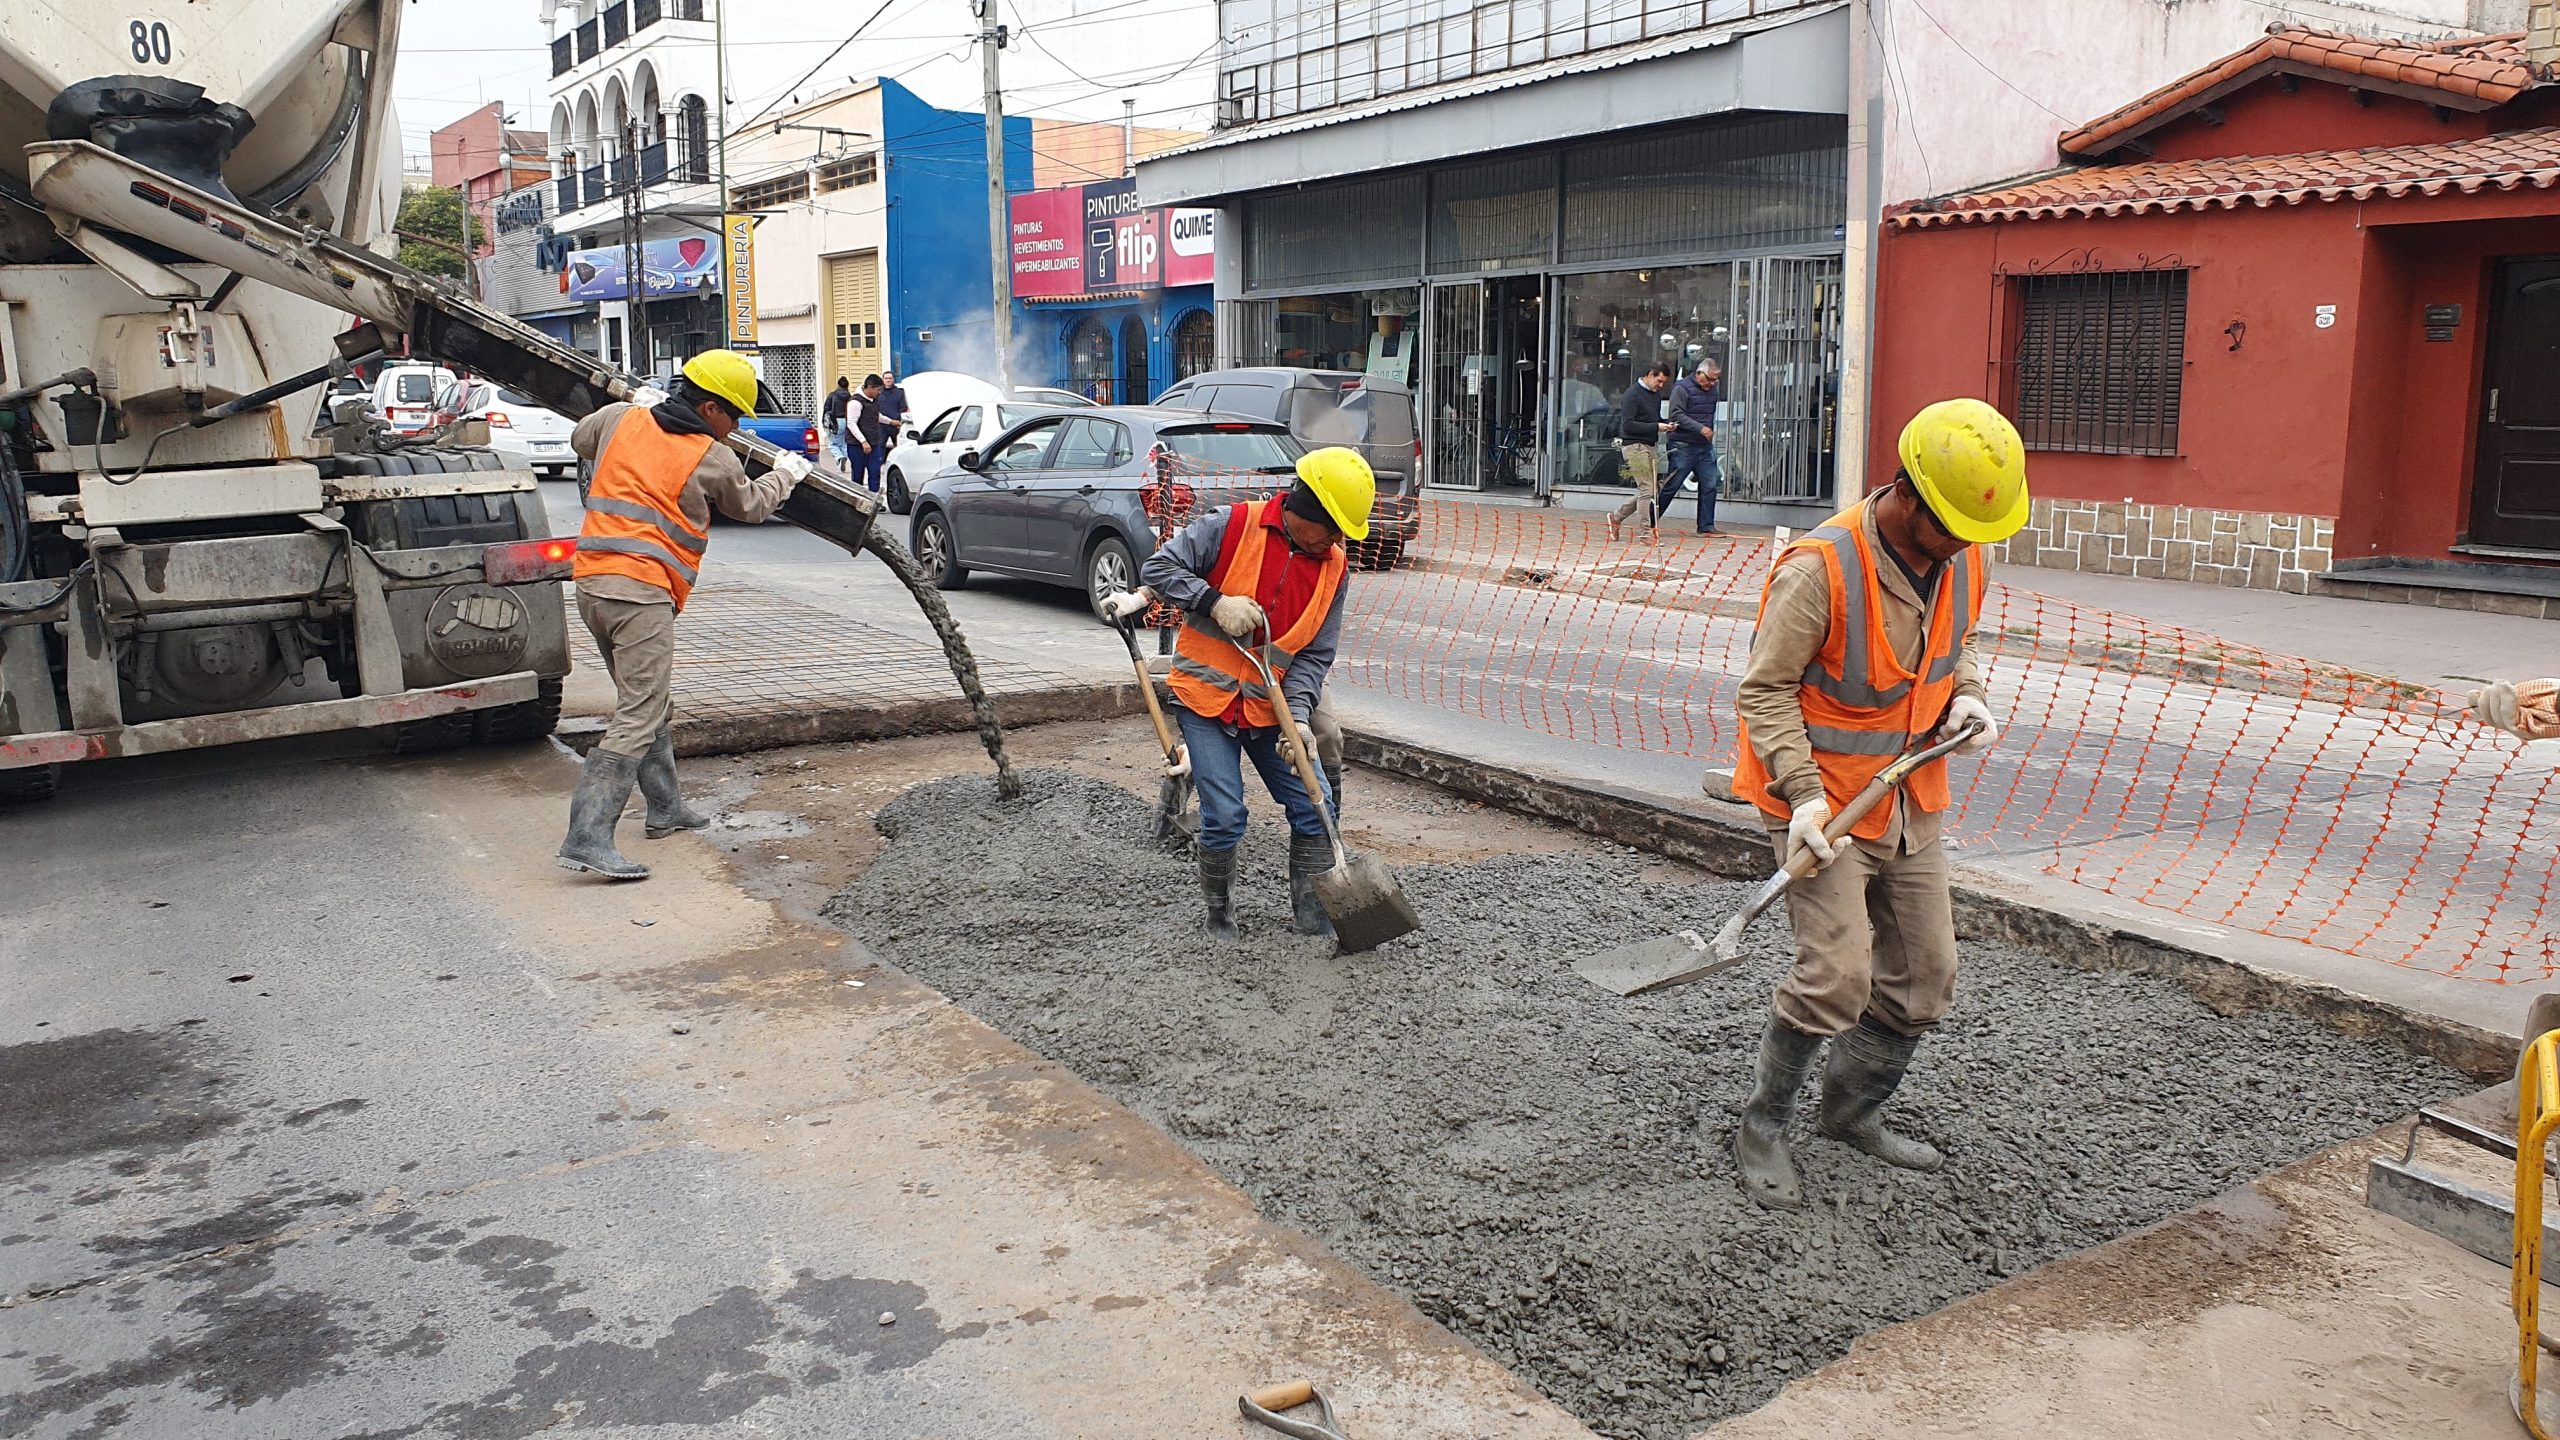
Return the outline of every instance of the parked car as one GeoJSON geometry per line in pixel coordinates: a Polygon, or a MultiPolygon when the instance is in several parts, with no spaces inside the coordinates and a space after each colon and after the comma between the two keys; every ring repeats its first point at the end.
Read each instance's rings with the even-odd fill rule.
{"type": "Polygon", "coordinates": [[[370,401],[371,408],[396,434],[414,434],[433,425],[438,394],[457,380],[453,371],[441,366],[421,364],[388,364],[376,378],[370,401]]]}
{"type": "Polygon", "coordinates": [[[984,436],[1042,414],[1055,413],[1060,407],[1044,404],[1016,403],[951,405],[919,427],[902,430],[900,442],[889,454],[883,479],[890,511],[903,515],[911,512],[915,489],[923,482],[954,467],[959,455],[975,447],[984,436]]]}
{"type": "Polygon", "coordinates": [[[565,479],[574,477],[579,461],[570,444],[574,422],[521,394],[485,380],[465,379],[447,387],[437,401],[435,423],[439,425],[462,419],[483,418],[489,427],[489,445],[515,463],[531,469],[546,478],[565,479]]]}
{"type": "Polygon", "coordinates": [[[984,445],[961,452],[954,466],[925,482],[916,492],[910,536],[914,553],[940,589],[959,588],[971,570],[984,570],[1081,589],[1098,618],[1102,599],[1135,586],[1138,565],[1155,547],[1155,529],[1147,510],[1161,498],[1180,510],[1194,503],[1184,477],[1248,486],[1266,475],[1273,491],[1287,485],[1304,450],[1279,423],[1223,419],[1156,407],[1092,407],[1039,414],[998,431],[984,445]]]}
{"type": "Polygon", "coordinates": [[[1016,386],[1013,391],[1014,398],[1018,401],[1051,406],[1072,408],[1097,406],[1098,402],[1074,391],[1053,387],[1026,387],[1016,386]]]}
{"type": "Polygon", "coordinates": [[[1208,371],[1177,382],[1158,397],[1158,406],[1279,422],[1306,448],[1341,445],[1356,449],[1370,462],[1379,486],[1370,542],[1355,549],[1355,558],[1378,569],[1393,564],[1420,527],[1417,500],[1420,448],[1411,391],[1398,381],[1369,378],[1357,372],[1263,367],[1208,371]]]}

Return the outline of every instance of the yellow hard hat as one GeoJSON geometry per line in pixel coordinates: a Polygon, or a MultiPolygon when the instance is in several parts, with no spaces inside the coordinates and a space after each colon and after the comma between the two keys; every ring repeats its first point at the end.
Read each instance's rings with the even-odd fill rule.
{"type": "Polygon", "coordinates": [[[1366,540],[1376,487],[1373,469],[1361,454],[1347,447],[1331,446],[1310,451],[1296,462],[1296,475],[1311,488],[1343,535],[1353,541],[1366,540]]]}
{"type": "Polygon", "coordinates": [[[685,362],[681,372],[687,380],[725,402],[743,419],[755,414],[758,381],[752,363],[741,353],[727,349],[713,349],[702,352],[685,362]]]}
{"type": "Polygon", "coordinates": [[[1993,406],[1979,399],[1960,398],[1936,402],[1918,411],[1902,430],[1898,448],[1902,466],[1937,519],[1956,537],[1976,545],[2004,540],[2025,526],[2030,506],[2023,439],[2013,424],[1993,406]]]}

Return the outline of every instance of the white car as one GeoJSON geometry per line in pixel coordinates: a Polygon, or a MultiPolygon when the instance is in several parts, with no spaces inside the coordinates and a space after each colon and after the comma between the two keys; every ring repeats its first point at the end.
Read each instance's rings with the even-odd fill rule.
{"type": "Polygon", "coordinates": [[[1014,387],[1014,396],[1016,400],[1064,408],[1095,407],[1100,403],[1074,391],[1051,387],[1014,387]]]}
{"type": "Polygon", "coordinates": [[[403,363],[386,366],[378,375],[371,397],[371,408],[396,434],[413,434],[430,426],[435,420],[437,396],[456,382],[455,372],[440,366],[403,363]]]}
{"type": "Polygon", "coordinates": [[[981,440],[1022,421],[1066,407],[1044,403],[990,403],[975,401],[947,406],[922,425],[905,430],[887,458],[884,481],[889,507],[896,514],[909,514],[915,492],[945,470],[956,466],[958,456],[981,440]]]}
{"type": "Polygon", "coordinates": [[[439,424],[453,419],[483,418],[489,427],[489,445],[515,463],[531,468],[547,479],[574,478],[579,461],[570,444],[574,422],[518,393],[481,379],[458,385],[439,408],[439,424]]]}

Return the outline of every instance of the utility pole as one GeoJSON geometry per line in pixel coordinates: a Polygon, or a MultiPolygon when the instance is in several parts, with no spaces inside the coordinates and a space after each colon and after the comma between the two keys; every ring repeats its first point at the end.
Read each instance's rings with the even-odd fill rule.
{"type": "MultiPolygon", "coordinates": [[[[651,378],[654,358],[649,345],[643,227],[643,195],[640,180],[637,142],[641,133],[638,121],[627,121],[622,146],[629,169],[622,185],[622,199],[626,301],[625,369],[645,380],[651,378]]],[[[616,163],[608,160],[607,178],[615,176],[616,163]]]]}
{"type": "Polygon", "coordinates": [[[995,381],[1001,395],[1010,396],[1011,258],[1009,207],[1005,173],[1004,118],[998,55],[1008,39],[1008,27],[997,22],[995,0],[972,0],[973,12],[980,21],[988,187],[988,211],[991,252],[995,381]]]}
{"type": "Polygon", "coordinates": [[[1134,176],[1135,146],[1135,113],[1136,99],[1132,97],[1123,97],[1124,117],[1124,177],[1134,176]]]}
{"type": "Polygon", "coordinates": [[[726,157],[727,117],[730,101],[725,36],[726,0],[714,0],[716,105],[707,112],[704,122],[715,126],[713,141],[717,183],[720,240],[722,251],[722,347],[736,347],[735,318],[728,287],[734,283],[727,251],[728,223],[731,195],[726,157]]]}

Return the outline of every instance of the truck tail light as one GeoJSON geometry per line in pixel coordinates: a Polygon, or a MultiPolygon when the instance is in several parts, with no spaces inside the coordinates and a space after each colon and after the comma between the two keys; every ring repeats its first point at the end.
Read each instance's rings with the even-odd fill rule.
{"type": "Polygon", "coordinates": [[[819,433],[814,424],[805,426],[802,441],[803,453],[810,458],[815,458],[819,451],[819,433]]]}
{"type": "Polygon", "coordinates": [[[545,539],[514,542],[488,546],[484,551],[483,568],[486,581],[494,585],[510,585],[568,578],[577,542],[573,537],[554,537],[545,539]]]}

